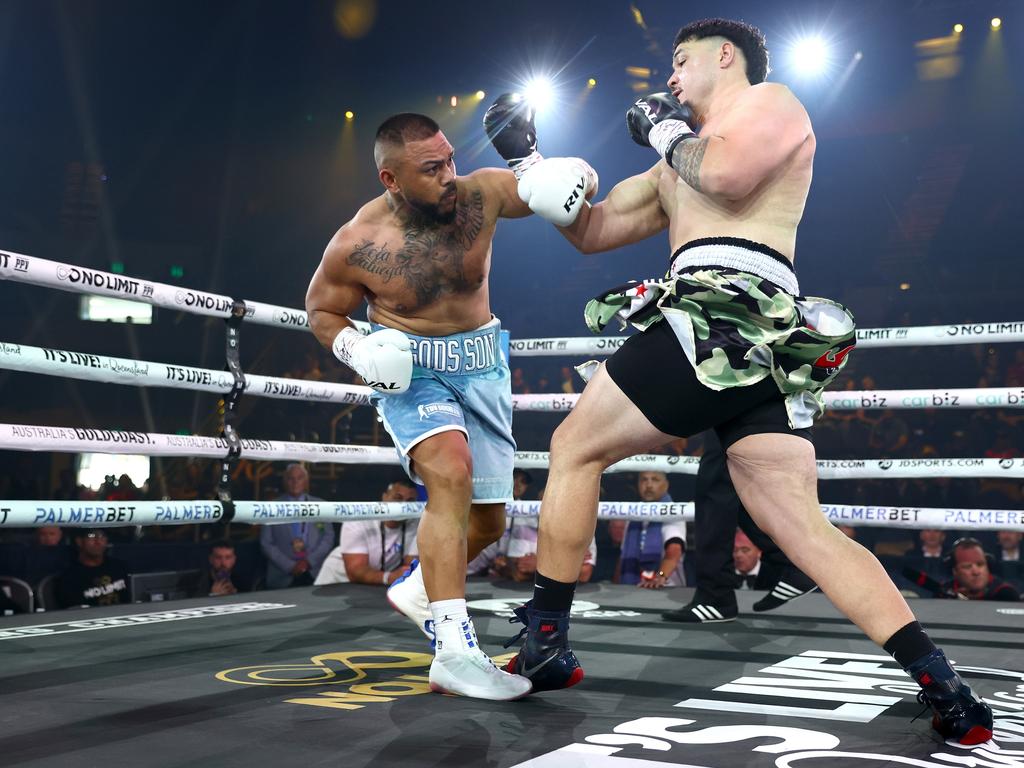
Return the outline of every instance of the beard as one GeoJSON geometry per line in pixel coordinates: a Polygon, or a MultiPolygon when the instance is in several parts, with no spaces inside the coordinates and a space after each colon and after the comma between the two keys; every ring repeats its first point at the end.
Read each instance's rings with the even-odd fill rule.
{"type": "MultiPolygon", "coordinates": [[[[457,212],[457,200],[446,197],[437,202],[426,202],[405,194],[404,199],[413,211],[426,223],[444,225],[451,224],[455,220],[457,212]],[[442,209],[442,206],[451,206],[450,210],[442,209]]],[[[455,192],[454,184],[450,191],[455,192]]]]}

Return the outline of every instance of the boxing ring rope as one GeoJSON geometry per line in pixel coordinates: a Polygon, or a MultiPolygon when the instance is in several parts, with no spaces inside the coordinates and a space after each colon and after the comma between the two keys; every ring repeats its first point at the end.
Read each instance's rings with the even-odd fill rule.
{"type": "MultiPolygon", "coordinates": [[[[1003,343],[1024,341],[1024,321],[1013,322],[857,329],[857,345],[859,349],[922,346],[957,345],[980,343],[1003,343]]],[[[510,347],[511,354],[526,356],[576,356],[609,355],[614,352],[625,342],[626,336],[608,337],[556,337],[512,340],[510,347]]]]}
{"type": "MultiPolygon", "coordinates": [[[[233,378],[230,372],[17,344],[0,341],[0,368],[105,383],[178,388],[226,394],[233,387],[233,378]]],[[[834,410],[857,410],[953,408],[1024,408],[1024,388],[988,388],[844,391],[823,393],[827,408],[834,410]]],[[[367,405],[373,390],[365,386],[245,374],[245,394],[284,399],[367,405]]],[[[513,406],[516,411],[567,412],[574,407],[579,394],[513,394],[513,406]]]]}
{"type": "MultiPolygon", "coordinates": [[[[64,452],[90,452],[172,457],[222,458],[227,446],[225,438],[82,428],[0,424],[0,450],[64,452]]],[[[885,459],[817,460],[819,478],[825,480],[933,478],[938,470],[945,477],[968,478],[1024,478],[1024,459],[951,458],[945,459],[885,459]]],[[[304,461],[317,463],[399,465],[398,455],[392,447],[295,442],[242,438],[240,458],[261,461],[304,461]]],[[[697,475],[700,457],[668,455],[642,454],[625,459],[610,466],[606,473],[650,471],[690,475],[697,475]]],[[[515,467],[525,469],[548,469],[550,453],[541,451],[516,451],[515,467]]]]}
{"type": "MultiPolygon", "coordinates": [[[[174,457],[222,458],[228,444],[223,438],[80,428],[0,424],[0,450],[67,452],[89,452],[174,457]]],[[[301,461],[344,464],[400,465],[395,449],[387,447],[278,441],[242,438],[241,442],[241,458],[260,461],[301,461]]],[[[631,472],[650,470],[696,474],[699,459],[692,457],[643,455],[628,458],[609,467],[608,472],[631,472]]],[[[549,454],[545,452],[516,452],[516,466],[526,469],[547,468],[549,454]]]]}
{"type": "MultiPolygon", "coordinates": [[[[135,525],[174,525],[218,522],[225,516],[225,506],[219,501],[139,501],[125,502],[34,500],[0,500],[0,528],[57,525],[68,527],[113,527],[135,525]]],[[[836,524],[914,529],[920,528],[992,530],[1024,530],[1024,511],[872,506],[821,504],[822,513],[836,524]]],[[[337,522],[363,519],[386,520],[419,518],[425,505],[421,502],[312,502],[234,501],[234,523],[269,524],[318,521],[337,522]]],[[[599,502],[598,519],[683,520],[694,520],[694,503],[688,502],[599,502]]],[[[538,517],[541,505],[540,501],[516,501],[506,504],[507,514],[523,517],[538,517]]]]}
{"type": "MultiPolygon", "coordinates": [[[[234,383],[231,373],[227,371],[168,364],[0,342],[0,368],[97,382],[156,387],[165,387],[225,394],[230,391],[234,383]]],[[[263,397],[309,401],[367,405],[372,390],[365,386],[265,376],[245,373],[245,394],[263,397]]]]}
{"type": "MultiPolygon", "coordinates": [[[[230,505],[234,522],[271,523],[298,520],[401,519],[420,515],[423,505],[368,502],[227,502],[134,502],[128,505],[81,502],[37,501],[0,501],[0,527],[43,525],[128,525],[212,522],[224,518],[230,505]]],[[[0,278],[80,293],[134,300],[189,313],[228,319],[239,313],[249,322],[288,328],[310,328],[305,311],[260,302],[246,301],[0,250],[0,278]]],[[[179,388],[228,394],[239,382],[230,372],[0,342],[0,368],[102,382],[179,388]]],[[[224,458],[233,442],[220,438],[27,425],[0,425],[0,448],[12,449],[224,458]]],[[[938,470],[945,477],[1024,477],[1024,459],[953,458],[949,459],[908,459],[818,460],[820,479],[848,479],[933,477],[938,470]]],[[[825,392],[826,405],[834,410],[1024,407],[1024,387],[961,389],[825,392]]],[[[968,524],[981,530],[1024,529],[1022,511],[822,505],[823,513],[835,522],[913,528],[961,528],[968,524]]],[[[868,348],[1011,342],[1024,341],[1024,321],[1019,322],[866,329],[858,329],[858,346],[868,348]]],[[[398,459],[392,448],[236,439],[235,457],[269,461],[298,460],[317,462],[398,465],[398,459]]],[[[361,386],[251,375],[242,375],[243,391],[257,396],[312,401],[368,405],[371,389],[361,386]]],[[[611,354],[627,337],[558,338],[512,340],[510,354],[535,356],[611,354]]],[[[628,502],[601,502],[600,518],[693,518],[693,503],[647,504],[628,502]]],[[[699,458],[645,455],[618,462],[608,472],[651,470],[696,475],[699,458]]],[[[565,412],[574,407],[578,394],[513,395],[516,411],[565,412]]],[[[544,452],[517,452],[516,467],[544,470],[550,457],[544,452]]],[[[508,509],[517,515],[537,515],[540,503],[514,502],[508,509]]],[[[355,323],[364,334],[370,331],[367,323],[355,323]]]]}
{"type": "MultiPolygon", "coordinates": [[[[939,409],[1012,408],[1024,408],[1024,387],[996,388],[977,388],[893,390],[879,390],[824,392],[826,411],[832,410],[939,409]]],[[[579,398],[579,394],[522,394],[513,396],[514,408],[518,411],[557,412],[567,412],[572,409],[579,398]]]]}
{"type": "MultiPolygon", "coordinates": [[[[178,311],[227,319],[231,314],[234,298],[112,273],[0,250],[0,279],[86,294],[99,295],[141,302],[178,311]]],[[[1020,342],[1024,341],[1024,320],[1021,321],[865,329],[857,329],[857,343],[860,348],[874,348],[1020,342]]],[[[560,337],[512,340],[510,354],[526,356],[589,355],[611,354],[626,340],[625,336],[611,337],[560,337]]],[[[246,322],[295,329],[309,329],[308,319],[304,310],[248,300],[244,300],[246,322]]],[[[353,321],[362,333],[369,333],[369,323],[353,321]]]]}
{"type": "MultiPolygon", "coordinates": [[[[235,300],[230,297],[73,265],[0,250],[0,279],[52,288],[70,292],[103,296],[145,303],[160,307],[194,314],[227,319],[231,316],[235,300]]],[[[305,311],[255,301],[245,301],[245,320],[257,324],[296,329],[310,329],[305,311]]],[[[364,333],[369,333],[369,323],[356,322],[356,326],[364,333]]]]}

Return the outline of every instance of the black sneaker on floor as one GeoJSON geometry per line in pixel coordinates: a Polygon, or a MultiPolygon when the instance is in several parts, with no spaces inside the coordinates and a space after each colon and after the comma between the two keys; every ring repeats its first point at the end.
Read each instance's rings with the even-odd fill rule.
{"type": "Polygon", "coordinates": [[[714,604],[705,600],[695,599],[682,608],[661,613],[662,618],[668,621],[687,623],[718,623],[734,621],[738,614],[737,604],[714,604]]]}
{"type": "Polygon", "coordinates": [[[753,604],[752,608],[756,612],[761,612],[773,610],[795,599],[810,593],[818,589],[817,585],[808,577],[800,571],[794,569],[784,573],[782,577],[774,584],[767,595],[753,604]]]}

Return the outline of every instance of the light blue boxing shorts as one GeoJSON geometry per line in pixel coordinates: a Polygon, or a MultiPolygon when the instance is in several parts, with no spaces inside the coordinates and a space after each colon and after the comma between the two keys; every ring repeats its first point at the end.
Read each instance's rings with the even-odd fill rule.
{"type": "MultiPolygon", "coordinates": [[[[413,481],[422,485],[422,480],[411,470],[409,452],[414,446],[433,435],[452,430],[462,431],[468,440],[473,466],[473,503],[498,503],[511,501],[513,464],[516,445],[512,435],[512,405],[509,367],[499,344],[500,322],[494,317],[489,323],[475,330],[446,336],[425,337],[409,334],[414,364],[410,388],[400,395],[376,395],[372,401],[395,444],[406,472],[413,481]]],[[[374,331],[385,327],[373,324],[374,331]]]]}

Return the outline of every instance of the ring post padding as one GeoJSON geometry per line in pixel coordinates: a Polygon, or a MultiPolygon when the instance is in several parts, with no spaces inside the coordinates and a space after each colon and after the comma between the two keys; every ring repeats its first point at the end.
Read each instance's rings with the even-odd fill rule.
{"type": "Polygon", "coordinates": [[[232,389],[223,397],[224,407],[222,435],[228,446],[228,451],[221,464],[221,472],[216,493],[224,508],[224,523],[231,522],[235,512],[230,486],[232,469],[240,457],[242,446],[236,426],[238,406],[246,386],[245,376],[240,364],[240,330],[246,314],[246,306],[244,300],[233,300],[231,313],[226,322],[226,363],[233,380],[232,389]]]}

